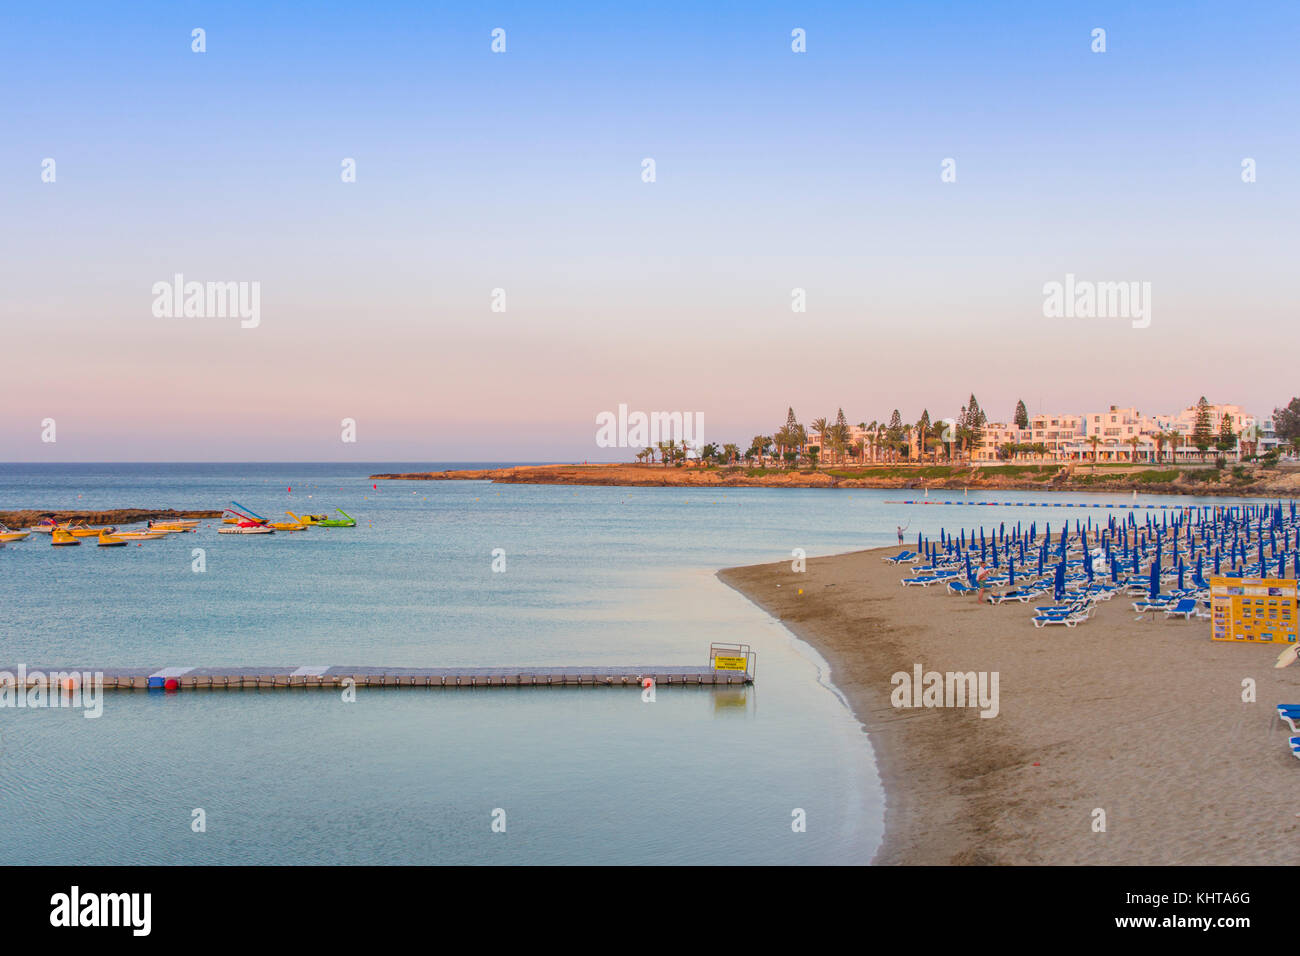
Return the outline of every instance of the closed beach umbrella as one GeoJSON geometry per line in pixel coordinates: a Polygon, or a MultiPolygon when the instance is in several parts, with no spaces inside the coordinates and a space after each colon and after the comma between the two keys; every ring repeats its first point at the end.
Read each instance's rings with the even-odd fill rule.
{"type": "Polygon", "coordinates": [[[1008,559],[1009,586],[1014,587],[1015,583],[1015,558],[1009,554],[1008,559]]]}
{"type": "Polygon", "coordinates": [[[1184,579],[1185,566],[1180,557],[1177,566],[1177,586],[1179,590],[1183,590],[1185,586],[1184,579]]]}
{"type": "Polygon", "coordinates": [[[1057,563],[1054,579],[1054,598],[1059,601],[1063,598],[1065,590],[1065,583],[1066,567],[1064,562],[1057,563]]]}
{"type": "Polygon", "coordinates": [[[1160,594],[1160,567],[1159,556],[1153,561],[1150,569],[1149,588],[1149,599],[1154,599],[1160,594]]]}
{"type": "Polygon", "coordinates": [[[968,552],[965,556],[965,563],[966,575],[968,579],[968,584],[973,587],[976,585],[975,577],[971,565],[970,556],[968,552]]]}
{"type": "Polygon", "coordinates": [[[1094,581],[1094,576],[1093,557],[1091,552],[1085,550],[1084,555],[1084,563],[1088,580],[1090,584],[1094,581]]]}

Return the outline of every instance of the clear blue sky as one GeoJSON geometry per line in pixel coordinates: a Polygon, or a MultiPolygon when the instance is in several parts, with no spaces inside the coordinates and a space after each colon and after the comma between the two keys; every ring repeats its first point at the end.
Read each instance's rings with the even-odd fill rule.
{"type": "Polygon", "coordinates": [[[1084,412],[1114,403],[1162,413],[1207,397],[1264,412],[1292,397],[1299,171],[1297,51],[1300,4],[1124,3],[697,4],[290,4],[174,3],[10,5],[0,35],[0,272],[7,369],[0,381],[0,459],[596,459],[594,415],[618,407],[703,411],[709,440],[742,442],[781,425],[788,404],[806,421],[842,406],[851,420],[952,414],[972,390],[993,417],[1007,417],[1020,397],[1033,409],[1084,412]],[[150,286],[179,272],[189,279],[261,282],[261,326],[244,330],[228,319],[155,319],[150,286]],[[1042,285],[1065,276],[1153,283],[1151,328],[1112,319],[1044,319],[1042,285]],[[357,445],[338,442],[342,417],[358,420],[357,445]],[[44,417],[58,420],[57,446],[39,442],[44,417]],[[807,289],[808,313],[790,313],[791,288],[807,289]],[[1241,183],[1242,158],[1258,161],[1258,183],[1241,183]],[[357,183],[339,181],[342,158],[357,160],[357,183]],[[807,54],[791,53],[790,31],[807,30],[807,54]],[[943,158],[957,160],[957,183],[939,182],[943,158]],[[656,159],[658,182],[640,182],[642,158],[656,159]],[[489,52],[494,27],[507,30],[506,54],[489,52]],[[207,53],[190,52],[192,28],[206,29],[207,53]],[[1093,28],[1107,30],[1107,53],[1090,52],[1093,28]],[[488,310],[496,287],[507,290],[507,313],[488,310]],[[45,157],[57,160],[57,183],[40,182],[45,157]]]}

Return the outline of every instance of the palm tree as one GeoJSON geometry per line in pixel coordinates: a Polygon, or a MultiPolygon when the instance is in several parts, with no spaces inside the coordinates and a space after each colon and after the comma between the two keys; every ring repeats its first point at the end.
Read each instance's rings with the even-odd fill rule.
{"type": "Polygon", "coordinates": [[[1127,443],[1131,445],[1130,462],[1136,462],[1136,455],[1140,440],[1138,436],[1134,435],[1129,438],[1127,443]]]}
{"type": "Polygon", "coordinates": [[[1174,464],[1177,464],[1177,450],[1179,446],[1183,444],[1184,439],[1182,434],[1176,430],[1169,433],[1168,440],[1171,450],[1171,458],[1174,464]]]}
{"type": "Polygon", "coordinates": [[[1163,448],[1168,438],[1168,434],[1162,429],[1154,433],[1153,438],[1155,444],[1156,454],[1156,459],[1157,463],[1163,460],[1163,448]]]}
{"type": "Polygon", "coordinates": [[[742,456],[738,445],[732,443],[728,443],[723,445],[723,450],[727,458],[729,464],[735,464],[737,460],[742,456]]]}
{"type": "Polygon", "coordinates": [[[1098,446],[1101,442],[1100,436],[1094,434],[1088,437],[1088,441],[1092,448],[1093,457],[1094,471],[1097,464],[1098,458],[1098,446]]]}
{"type": "Polygon", "coordinates": [[[828,418],[821,417],[813,420],[811,424],[812,431],[817,433],[820,442],[823,446],[827,443],[829,426],[828,418]]]}

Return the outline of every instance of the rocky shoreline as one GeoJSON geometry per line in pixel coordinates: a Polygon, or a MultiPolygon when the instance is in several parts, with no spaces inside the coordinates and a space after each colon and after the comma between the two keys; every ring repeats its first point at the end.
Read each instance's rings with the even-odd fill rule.
{"type": "Polygon", "coordinates": [[[860,488],[891,489],[916,492],[982,490],[1095,492],[1247,497],[1291,497],[1300,495],[1300,471],[1246,468],[1239,474],[1230,470],[1154,468],[1125,471],[1089,471],[1086,465],[1072,469],[1055,466],[1010,468],[1011,474],[991,468],[952,468],[950,474],[934,474],[945,469],[872,467],[814,470],[756,470],[743,467],[727,468],[671,467],[625,464],[520,466],[456,471],[374,474],[372,480],[484,480],[501,483],[660,487],[771,487],[845,489],[860,488]]]}
{"type": "Polygon", "coordinates": [[[14,529],[29,528],[48,518],[60,523],[80,521],[93,525],[121,525],[153,520],[184,518],[189,519],[218,518],[223,514],[221,510],[205,510],[199,511],[187,510],[127,508],[106,510],[50,509],[31,509],[0,511],[0,523],[14,529]]]}

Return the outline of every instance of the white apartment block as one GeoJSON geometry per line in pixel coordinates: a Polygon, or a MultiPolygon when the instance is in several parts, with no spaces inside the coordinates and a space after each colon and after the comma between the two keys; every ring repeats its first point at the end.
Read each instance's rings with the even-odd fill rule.
{"type": "Polygon", "coordinates": [[[1028,428],[1021,428],[1013,423],[988,423],[984,427],[981,443],[972,451],[972,459],[978,461],[1021,460],[1030,461],[1055,461],[1064,458],[1068,449],[1082,434],[1082,416],[1058,414],[1038,414],[1029,417],[1028,428]],[[1013,446],[1010,459],[1004,453],[1004,447],[1013,446]]]}
{"type": "MultiPolygon", "coordinates": [[[[1211,431],[1217,436],[1223,416],[1227,414],[1238,437],[1237,445],[1225,455],[1213,446],[1203,454],[1190,442],[1197,416],[1197,406],[1188,406],[1176,414],[1149,416],[1132,407],[1111,406],[1106,410],[1083,415],[1039,414],[1030,416],[1027,429],[1013,423],[991,421],[984,426],[981,441],[967,452],[971,461],[992,463],[1010,461],[1041,462],[1156,463],[1161,462],[1198,463],[1222,455],[1230,461],[1239,461],[1244,454],[1263,454],[1281,445],[1274,432],[1271,418],[1258,419],[1236,404],[1210,405],[1211,431]]],[[[846,455],[853,461],[852,445],[862,441],[870,459],[871,434],[853,425],[846,455]]],[[[911,460],[916,460],[920,451],[917,436],[911,435],[911,460]]],[[[808,436],[809,445],[822,445],[821,436],[814,433],[808,436]]]]}

